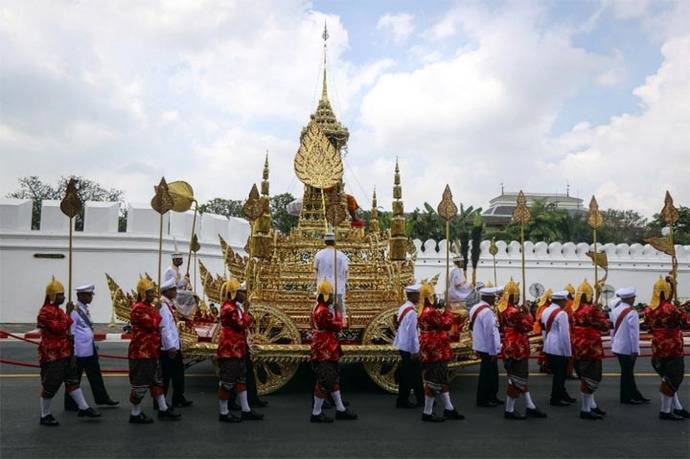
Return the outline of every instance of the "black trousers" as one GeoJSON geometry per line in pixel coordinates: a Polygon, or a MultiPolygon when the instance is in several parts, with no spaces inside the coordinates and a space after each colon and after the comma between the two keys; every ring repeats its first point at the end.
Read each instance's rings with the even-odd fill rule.
{"type": "MultiPolygon", "coordinates": [[[[98,355],[95,351],[91,357],[76,357],[76,368],[79,381],[81,381],[81,376],[85,371],[91,388],[95,403],[100,405],[111,399],[106,390],[101,372],[98,355]]],[[[65,410],[75,410],[79,408],[67,392],[65,393],[64,400],[65,410]]]]}
{"type": "Polygon", "coordinates": [[[567,364],[569,357],[554,355],[550,354],[546,354],[549,360],[549,361],[553,375],[552,383],[551,398],[552,401],[561,401],[567,392],[566,391],[565,384],[567,372],[567,364]]]}
{"type": "Polygon", "coordinates": [[[172,395],[171,402],[174,403],[184,401],[185,381],[184,374],[185,370],[182,353],[178,350],[174,358],[171,358],[169,352],[162,350],[160,354],[160,360],[161,372],[165,394],[167,395],[170,384],[172,381],[172,395]]]}
{"type": "Polygon", "coordinates": [[[626,402],[643,398],[636,385],[634,373],[634,369],[636,361],[636,356],[620,354],[616,354],[621,368],[620,383],[620,402],[626,402]]]}
{"type": "Polygon", "coordinates": [[[255,373],[249,350],[247,347],[246,357],[245,358],[247,372],[246,379],[246,385],[247,391],[248,401],[250,405],[258,400],[258,396],[255,373]]]}
{"type": "Polygon", "coordinates": [[[401,357],[401,361],[398,368],[398,401],[402,402],[409,401],[410,392],[414,392],[417,403],[424,402],[424,394],[422,378],[422,369],[419,359],[413,359],[411,353],[404,351],[398,351],[401,357]]]}
{"type": "Polygon", "coordinates": [[[486,353],[481,352],[477,352],[481,360],[477,390],[477,396],[476,400],[477,404],[482,404],[494,401],[497,399],[499,384],[499,377],[497,360],[496,356],[492,356],[486,353]]]}

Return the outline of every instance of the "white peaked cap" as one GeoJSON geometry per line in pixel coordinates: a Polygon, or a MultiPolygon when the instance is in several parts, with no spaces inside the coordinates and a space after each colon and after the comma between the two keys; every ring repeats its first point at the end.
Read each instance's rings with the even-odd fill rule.
{"type": "Polygon", "coordinates": [[[501,293],[503,289],[500,287],[486,287],[479,289],[479,291],[480,295],[485,296],[493,296],[497,295],[501,293]]]}
{"type": "Polygon", "coordinates": [[[178,252],[174,252],[169,256],[173,259],[184,258],[184,255],[182,253],[178,252]]]}
{"type": "Polygon", "coordinates": [[[617,290],[616,289],[615,295],[620,298],[622,299],[631,298],[636,296],[636,292],[634,287],[624,287],[617,290]]]}
{"type": "Polygon", "coordinates": [[[89,284],[85,285],[79,286],[75,289],[77,293],[93,293],[95,290],[95,285],[91,284],[89,284]]]}
{"type": "Polygon", "coordinates": [[[421,285],[417,282],[415,281],[413,284],[409,285],[404,288],[405,292],[410,293],[418,293],[420,289],[421,285]]]}
{"type": "Polygon", "coordinates": [[[565,290],[559,290],[561,291],[557,291],[553,292],[552,296],[552,300],[564,300],[568,298],[569,292],[565,290]]]}

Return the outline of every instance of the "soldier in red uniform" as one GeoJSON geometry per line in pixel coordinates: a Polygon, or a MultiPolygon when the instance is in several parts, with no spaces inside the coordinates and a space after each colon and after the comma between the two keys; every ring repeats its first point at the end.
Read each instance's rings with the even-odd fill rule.
{"type": "Polygon", "coordinates": [[[248,350],[247,331],[254,321],[248,310],[249,306],[245,284],[240,285],[236,278],[230,278],[221,287],[220,296],[225,300],[220,311],[220,317],[221,331],[217,351],[219,367],[219,387],[218,391],[219,403],[219,421],[232,423],[250,420],[263,420],[264,416],[251,409],[248,402],[248,396],[246,384],[247,376],[247,368],[246,361],[248,350]],[[240,401],[241,417],[237,417],[230,413],[228,403],[232,390],[240,401]]]}
{"type": "Polygon", "coordinates": [[[504,364],[508,377],[506,392],[507,396],[504,417],[508,419],[523,420],[528,417],[543,418],[547,415],[538,409],[531,398],[528,388],[530,344],[528,335],[533,329],[534,321],[529,309],[517,305],[520,297],[519,285],[511,280],[505,285],[502,297],[497,306],[499,326],[503,336],[503,347],[502,352],[504,360],[504,364]],[[526,415],[521,414],[515,410],[516,402],[523,393],[525,398],[526,410],[526,415]]]}
{"type": "Polygon", "coordinates": [[[322,413],[323,405],[330,393],[336,407],[335,420],[355,420],[358,416],[347,408],[343,403],[340,390],[338,362],[342,355],[342,351],[337,334],[343,327],[342,316],[333,305],[334,294],[332,284],[327,280],[322,278],[317,287],[317,302],[311,314],[313,329],[311,347],[311,365],[316,381],[313,397],[313,405],[310,421],[316,423],[331,423],[334,419],[322,413]]]}
{"type": "Polygon", "coordinates": [[[446,303],[443,307],[439,307],[433,285],[425,281],[420,288],[418,323],[420,331],[420,358],[423,368],[425,399],[422,421],[431,422],[441,422],[445,420],[461,420],[466,418],[457,412],[450,399],[449,390],[448,363],[454,356],[450,345],[449,332],[452,327],[454,319],[450,304],[446,303]],[[440,398],[444,407],[444,416],[440,417],[433,414],[434,400],[440,398]]]}
{"type": "Polygon", "coordinates": [[[41,396],[41,412],[40,425],[51,426],[59,425],[58,421],[51,414],[51,401],[64,381],[66,390],[79,408],[78,417],[101,417],[101,414],[89,407],[79,386],[79,377],[77,373],[73,353],[73,346],[69,332],[72,320],[59,306],[64,302],[65,298],[63,285],[53,277],[51,281],[46,288],[46,294],[44,304],[41,308],[37,318],[37,326],[41,331],[41,340],[38,348],[42,389],[41,396]]]}
{"type": "Polygon", "coordinates": [[[146,393],[150,390],[151,395],[158,403],[158,418],[162,420],[178,420],[180,415],[173,412],[166,402],[159,361],[161,344],[160,327],[161,317],[158,303],[154,303],[155,287],[152,281],[142,276],[137,283],[137,300],[130,312],[130,321],[132,338],[130,342],[128,351],[129,367],[129,376],[131,387],[130,398],[131,408],[129,422],[135,424],[150,424],[154,420],[146,416],[141,410],[141,403],[146,393]]]}
{"type": "Polygon", "coordinates": [[[592,420],[602,419],[606,413],[597,406],[593,395],[602,379],[602,360],[604,355],[601,334],[610,331],[609,320],[601,309],[592,303],[593,295],[592,287],[585,279],[578,287],[572,306],[573,316],[573,323],[572,345],[575,368],[581,383],[581,407],[580,418],[592,420]]]}
{"type": "Polygon", "coordinates": [[[659,418],[665,420],[681,420],[690,418],[690,413],[681,405],[677,392],[682,381],[684,373],[683,342],[682,330],[690,329],[690,321],[689,316],[668,300],[672,297],[672,288],[669,282],[660,277],[654,286],[651,302],[645,311],[645,322],[652,333],[652,365],[662,379],[660,387],[661,399],[661,407],[659,418]]]}

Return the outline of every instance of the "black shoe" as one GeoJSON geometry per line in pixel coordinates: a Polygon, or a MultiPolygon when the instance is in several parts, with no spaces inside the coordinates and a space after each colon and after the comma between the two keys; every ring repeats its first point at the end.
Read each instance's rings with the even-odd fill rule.
{"type": "Polygon", "coordinates": [[[580,379],[576,376],[572,374],[568,375],[566,375],[566,380],[578,380],[580,379]]]}
{"type": "Polygon", "coordinates": [[[504,418],[508,419],[517,420],[526,420],[528,416],[524,415],[523,415],[516,411],[512,411],[514,412],[504,412],[504,418]]]}
{"type": "Polygon", "coordinates": [[[564,393],[561,398],[562,400],[567,402],[570,403],[575,403],[577,400],[566,393],[564,393]]]}
{"type": "Polygon", "coordinates": [[[102,402],[96,402],[96,405],[110,406],[112,407],[117,406],[119,405],[119,401],[115,401],[111,399],[108,399],[102,402]]]}
{"type": "Polygon", "coordinates": [[[240,418],[230,413],[226,414],[219,414],[219,422],[232,423],[237,423],[241,422],[241,418],[240,418]]]}
{"type": "Polygon", "coordinates": [[[78,406],[74,405],[72,406],[65,406],[64,411],[69,412],[78,412],[79,410],[78,406]]]}
{"type": "Polygon", "coordinates": [[[623,404],[634,405],[639,405],[645,403],[643,401],[635,399],[631,399],[629,400],[621,400],[622,405],[623,404]]]}
{"type": "Polygon", "coordinates": [[[690,412],[683,408],[684,409],[674,409],[672,413],[683,418],[690,418],[690,412]]]}
{"type": "Polygon", "coordinates": [[[641,395],[637,395],[635,398],[635,400],[645,404],[650,402],[650,399],[645,397],[641,395]]]}
{"type": "Polygon", "coordinates": [[[78,417],[83,417],[96,418],[101,417],[101,413],[95,411],[93,408],[89,407],[88,408],[83,410],[79,410],[78,415],[78,417]]]}
{"type": "Polygon", "coordinates": [[[334,419],[332,417],[326,416],[323,412],[318,415],[314,415],[312,414],[310,418],[310,422],[315,423],[333,423],[334,419]]]}
{"type": "Polygon", "coordinates": [[[480,407],[488,407],[492,408],[498,406],[498,405],[499,404],[494,401],[487,401],[483,402],[477,402],[477,406],[480,407]]]}
{"type": "Polygon", "coordinates": [[[251,411],[246,412],[242,411],[241,414],[241,419],[244,421],[252,420],[259,421],[264,419],[264,415],[251,410],[251,411]]]}
{"type": "Polygon", "coordinates": [[[154,420],[150,418],[143,413],[138,414],[140,415],[130,415],[129,422],[129,423],[138,424],[150,424],[154,422],[154,420]]]}
{"type": "Polygon", "coordinates": [[[496,398],[492,401],[498,405],[503,405],[504,403],[504,401],[500,399],[496,398]]]}
{"type": "Polygon", "coordinates": [[[590,412],[581,411],[580,414],[580,418],[582,419],[595,420],[599,420],[603,419],[602,416],[601,416],[590,411],[590,412]]]}
{"type": "Polygon", "coordinates": [[[417,405],[413,403],[412,403],[408,400],[397,400],[396,403],[396,408],[411,409],[413,409],[417,407],[417,405]]]}
{"type": "Polygon", "coordinates": [[[425,422],[432,422],[436,423],[445,421],[445,418],[437,416],[433,414],[422,414],[422,416],[421,420],[425,422]]]}
{"type": "Polygon", "coordinates": [[[181,414],[174,412],[172,408],[168,408],[168,409],[164,411],[160,410],[158,412],[158,419],[161,420],[167,420],[176,421],[181,419],[181,414]]]}
{"type": "Polygon", "coordinates": [[[173,401],[173,407],[176,408],[180,408],[189,407],[193,405],[193,401],[188,400],[183,397],[175,401],[173,401]]]}
{"type": "Polygon", "coordinates": [[[606,412],[602,410],[598,407],[594,407],[596,408],[591,408],[591,412],[603,417],[606,416],[606,412]]]}
{"type": "Polygon", "coordinates": [[[347,408],[345,411],[340,411],[336,410],[335,415],[335,419],[338,420],[354,420],[358,419],[358,415],[354,413],[347,408]]]}
{"type": "Polygon", "coordinates": [[[445,410],[444,408],[444,413],[443,415],[444,419],[449,420],[464,420],[465,416],[459,413],[458,413],[456,409],[450,410],[445,410]]]}
{"type": "Polygon", "coordinates": [[[235,402],[233,402],[229,404],[229,409],[233,411],[241,411],[241,406],[235,402]]]}
{"type": "Polygon", "coordinates": [[[269,403],[268,401],[258,398],[254,400],[249,400],[249,405],[256,408],[260,408],[267,407],[269,403]]]}
{"type": "Polygon", "coordinates": [[[662,420],[681,421],[685,419],[681,416],[679,416],[673,413],[666,413],[660,412],[659,415],[659,419],[662,420]]]}
{"type": "Polygon", "coordinates": [[[40,418],[40,425],[50,426],[51,427],[55,427],[59,425],[59,423],[51,414],[45,416],[40,418]]]}
{"type": "Polygon", "coordinates": [[[561,407],[570,406],[570,403],[567,402],[563,400],[554,400],[552,399],[549,404],[552,406],[559,406],[561,407]]]}
{"type": "Polygon", "coordinates": [[[547,416],[548,415],[537,408],[532,409],[528,408],[526,410],[526,415],[527,417],[538,418],[546,418],[547,416]]]}

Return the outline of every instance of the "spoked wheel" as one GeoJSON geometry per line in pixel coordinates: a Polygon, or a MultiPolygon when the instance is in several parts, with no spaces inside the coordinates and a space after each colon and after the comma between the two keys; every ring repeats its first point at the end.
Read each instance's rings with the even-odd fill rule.
{"type": "MultiPolygon", "coordinates": [[[[384,311],[374,318],[365,331],[362,340],[362,344],[369,345],[392,345],[396,334],[396,326],[395,321],[398,308],[394,308],[384,311]]],[[[378,386],[391,393],[397,394],[398,390],[397,381],[397,371],[399,364],[399,360],[396,355],[395,360],[390,361],[386,360],[382,361],[367,361],[363,363],[365,370],[369,376],[378,386]]]]}
{"type": "MultiPolygon", "coordinates": [[[[301,340],[299,331],[291,318],[276,308],[265,305],[252,305],[249,309],[255,321],[250,329],[251,344],[266,344],[277,345],[300,344],[301,340]]],[[[278,361],[262,361],[260,357],[253,363],[257,386],[257,390],[260,395],[268,394],[276,391],[289,382],[296,372],[299,366],[299,362],[278,361]]]]}

